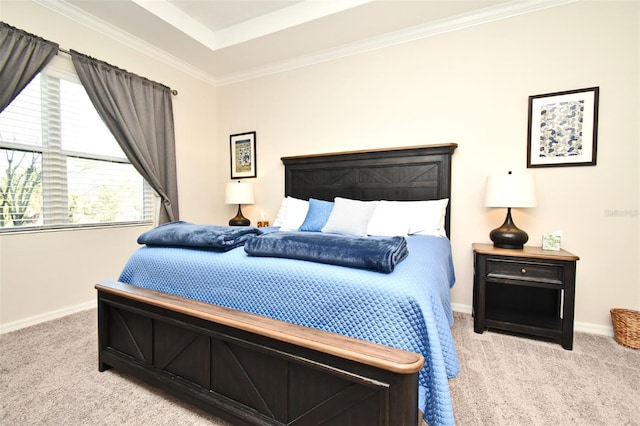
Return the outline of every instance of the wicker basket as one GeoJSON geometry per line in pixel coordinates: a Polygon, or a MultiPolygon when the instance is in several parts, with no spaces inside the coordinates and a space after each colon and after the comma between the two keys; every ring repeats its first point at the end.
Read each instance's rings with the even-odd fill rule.
{"type": "Polygon", "coordinates": [[[640,349],[640,312],[628,309],[615,308],[610,310],[614,333],[614,337],[615,341],[622,345],[636,349],[640,349]]]}

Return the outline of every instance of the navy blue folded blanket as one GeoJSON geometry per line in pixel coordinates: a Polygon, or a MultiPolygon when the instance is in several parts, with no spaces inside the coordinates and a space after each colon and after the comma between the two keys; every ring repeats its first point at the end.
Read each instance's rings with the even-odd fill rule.
{"type": "Polygon", "coordinates": [[[149,246],[163,246],[186,247],[210,249],[221,251],[227,251],[243,245],[249,240],[262,233],[262,231],[254,227],[238,227],[194,224],[182,221],[177,221],[164,224],[157,227],[140,235],[136,241],[140,244],[145,244],[149,246]]]}
{"type": "Polygon", "coordinates": [[[245,251],[250,255],[255,256],[289,258],[337,265],[355,268],[368,269],[387,273],[391,273],[399,262],[405,259],[408,254],[407,244],[404,237],[372,238],[316,233],[288,232],[273,232],[248,240],[244,247],[245,251]]]}

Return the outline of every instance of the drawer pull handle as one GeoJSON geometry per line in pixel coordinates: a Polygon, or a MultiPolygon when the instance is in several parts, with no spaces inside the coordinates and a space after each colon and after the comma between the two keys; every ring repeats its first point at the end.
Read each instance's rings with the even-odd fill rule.
{"type": "Polygon", "coordinates": [[[521,269],[521,274],[523,274],[523,275],[527,273],[527,270],[524,268],[521,269]]]}

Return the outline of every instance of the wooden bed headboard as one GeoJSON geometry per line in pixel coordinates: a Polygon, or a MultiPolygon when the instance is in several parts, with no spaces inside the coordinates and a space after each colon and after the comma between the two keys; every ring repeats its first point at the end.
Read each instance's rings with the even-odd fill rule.
{"type": "Polygon", "coordinates": [[[368,201],[375,200],[416,201],[449,198],[445,225],[447,233],[450,237],[451,187],[451,157],[458,144],[456,143],[360,151],[286,157],[281,158],[285,168],[285,195],[301,199],[313,198],[331,201],[336,197],[341,197],[368,201]]]}

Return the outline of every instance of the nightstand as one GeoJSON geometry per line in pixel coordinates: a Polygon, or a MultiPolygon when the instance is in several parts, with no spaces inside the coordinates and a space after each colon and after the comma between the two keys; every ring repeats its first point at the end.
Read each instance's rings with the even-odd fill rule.
{"type": "Polygon", "coordinates": [[[579,257],[565,250],[555,251],[543,250],[539,247],[530,247],[526,246],[522,249],[508,249],[496,248],[491,244],[474,243],[473,247],[474,257],[474,278],[473,301],[474,329],[475,333],[482,333],[488,329],[500,330],[516,334],[541,338],[560,343],[564,349],[571,350],[573,345],[573,337],[576,263],[579,257]]]}

